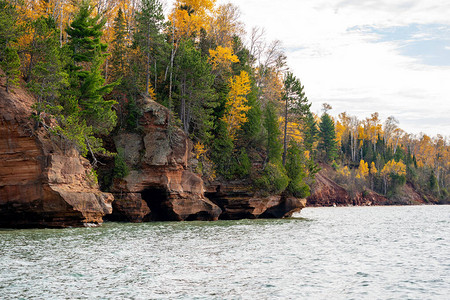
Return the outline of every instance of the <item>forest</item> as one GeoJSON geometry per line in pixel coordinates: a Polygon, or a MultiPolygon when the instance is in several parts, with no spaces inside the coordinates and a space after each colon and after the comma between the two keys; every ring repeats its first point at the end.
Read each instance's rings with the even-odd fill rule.
{"type": "MultiPolygon", "coordinates": [[[[160,0],[0,0],[0,67],[6,81],[5,90],[13,94],[15,85],[25,87],[37,100],[32,117],[38,124],[43,117],[55,120],[47,130],[74,145],[96,168],[104,156],[114,157],[115,165],[112,176],[125,177],[129,167],[124,163],[120,149],[113,149],[105,142],[109,136],[122,131],[139,132],[140,104],[142,99],[152,99],[171,110],[171,126],[181,127],[194,143],[195,169],[206,180],[242,180],[252,182],[255,187],[267,193],[283,193],[303,199],[310,194],[315,175],[325,163],[335,170],[335,181],[354,193],[372,190],[391,199],[401,199],[403,185],[409,184],[429,203],[448,203],[450,183],[450,147],[447,137],[409,134],[400,128],[398,120],[392,115],[383,121],[376,112],[362,120],[346,112],[333,117],[331,105],[324,103],[321,115],[313,114],[304,86],[288,66],[286,54],[280,41],[266,41],[264,29],[256,28],[247,33],[238,8],[231,4],[217,5],[214,0],[176,0],[166,16],[160,0]]],[[[104,189],[108,188],[109,181],[99,177],[104,189]]]]}

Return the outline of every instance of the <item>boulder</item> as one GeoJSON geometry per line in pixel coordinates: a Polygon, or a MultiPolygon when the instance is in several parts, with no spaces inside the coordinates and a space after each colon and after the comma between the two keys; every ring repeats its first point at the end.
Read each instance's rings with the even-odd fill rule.
{"type": "Polygon", "coordinates": [[[110,213],[112,209],[111,204],[113,197],[110,193],[101,193],[89,163],[85,158],[81,157],[74,147],[59,137],[49,134],[47,130],[31,119],[34,99],[24,91],[20,89],[15,89],[8,93],[0,85],[0,227],[60,227],[89,225],[102,223],[104,215],[110,213]]]}
{"type": "Polygon", "coordinates": [[[220,208],[205,197],[203,180],[196,174],[190,171],[188,167],[188,161],[191,155],[192,145],[186,134],[179,128],[170,124],[170,115],[168,109],[152,100],[147,99],[143,105],[143,114],[139,122],[140,128],[139,133],[122,132],[114,137],[115,149],[121,149],[125,161],[131,170],[124,179],[115,179],[112,188],[115,198],[112,219],[139,222],[150,220],[169,220],[173,221],[188,220],[217,220],[221,212],[220,208]]]}

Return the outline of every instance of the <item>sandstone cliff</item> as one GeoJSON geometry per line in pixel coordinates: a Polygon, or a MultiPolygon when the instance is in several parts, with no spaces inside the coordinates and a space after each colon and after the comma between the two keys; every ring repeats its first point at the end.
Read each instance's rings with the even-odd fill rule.
{"type": "Polygon", "coordinates": [[[191,151],[191,142],[182,130],[174,126],[169,125],[169,111],[163,106],[151,100],[146,99],[143,105],[143,115],[140,120],[140,133],[123,132],[114,137],[115,149],[122,149],[126,163],[131,169],[129,175],[122,179],[115,179],[112,189],[115,197],[113,204],[113,214],[108,217],[112,220],[138,222],[153,220],[217,220],[221,212],[220,208],[205,197],[203,181],[199,176],[188,169],[188,161],[191,151]]]}
{"type": "Polygon", "coordinates": [[[103,223],[102,217],[111,211],[112,194],[100,192],[91,172],[90,164],[86,159],[82,158],[74,148],[57,137],[51,137],[45,129],[36,125],[31,119],[33,98],[21,89],[14,89],[9,94],[5,92],[4,86],[0,86],[0,227],[55,227],[78,226],[103,223]]]}

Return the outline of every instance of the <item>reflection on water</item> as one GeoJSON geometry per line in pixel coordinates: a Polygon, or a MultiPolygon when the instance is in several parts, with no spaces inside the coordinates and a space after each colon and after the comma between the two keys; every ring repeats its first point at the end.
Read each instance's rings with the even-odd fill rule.
{"type": "Polygon", "coordinates": [[[136,224],[106,223],[100,228],[12,230],[0,230],[0,299],[30,298],[47,299],[172,299],[176,298],[189,299],[296,299],[300,298],[319,299],[426,299],[446,299],[450,293],[450,206],[415,206],[401,207],[306,208],[295,218],[280,220],[250,220],[207,222],[169,222],[136,224]]]}

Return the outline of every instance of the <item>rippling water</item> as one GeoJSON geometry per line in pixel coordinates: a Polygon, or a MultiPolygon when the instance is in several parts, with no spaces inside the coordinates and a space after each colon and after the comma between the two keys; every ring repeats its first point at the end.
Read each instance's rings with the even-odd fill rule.
{"type": "Polygon", "coordinates": [[[13,230],[0,230],[0,299],[249,299],[450,299],[450,206],[410,206],[397,207],[306,208],[294,218],[282,220],[251,220],[208,222],[177,222],[134,224],[106,223],[100,228],[13,230]]]}

